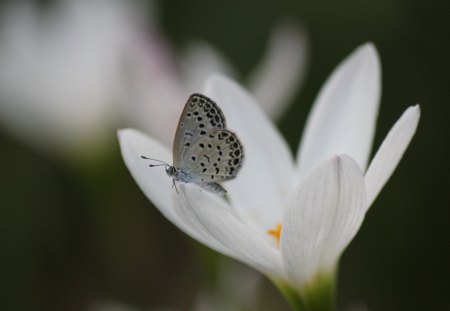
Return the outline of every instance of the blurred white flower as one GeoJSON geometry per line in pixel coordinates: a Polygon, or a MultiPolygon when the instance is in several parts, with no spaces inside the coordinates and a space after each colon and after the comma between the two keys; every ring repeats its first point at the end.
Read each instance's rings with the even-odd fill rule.
{"type": "MultiPolygon", "coordinates": [[[[220,73],[230,76],[237,76],[236,71],[230,63],[220,53],[207,43],[196,41],[189,44],[184,53],[177,58],[161,37],[149,35],[139,43],[135,45],[135,55],[131,61],[131,97],[127,103],[126,110],[130,117],[130,123],[149,133],[167,145],[171,144],[176,130],[173,126],[177,121],[187,97],[202,88],[207,77],[216,73],[220,73]]],[[[286,109],[299,89],[305,73],[307,50],[306,38],[301,28],[293,23],[289,22],[283,22],[276,27],[269,39],[268,46],[262,58],[252,73],[248,76],[248,85],[267,113],[274,118],[278,118],[286,109]]]]}
{"type": "Polygon", "coordinates": [[[356,50],[334,71],[320,92],[307,123],[296,163],[292,158],[287,145],[277,130],[250,95],[234,82],[219,76],[212,77],[206,82],[205,94],[214,99],[223,109],[229,128],[237,132],[245,146],[246,160],[237,178],[225,185],[230,198],[226,201],[191,184],[179,184],[179,195],[172,188],[172,181],[163,170],[149,169],[148,163],[140,158],[144,154],[170,163],[172,153],[158,141],[132,129],[120,130],[119,137],[123,158],[132,175],[145,194],[166,217],[190,236],[217,251],[248,264],[268,276],[299,310],[327,310],[332,309],[336,268],[341,254],[356,234],[368,209],[393,172],[414,134],[419,120],[420,110],[418,106],[408,108],[387,135],[367,168],[367,164],[374,135],[380,95],[380,66],[377,52],[372,44],[366,44],[356,50]]]}
{"type": "Polygon", "coordinates": [[[136,8],[130,6],[128,2],[119,0],[66,0],[58,3],[48,11],[41,11],[36,3],[28,1],[11,2],[2,9],[0,31],[0,122],[12,133],[41,150],[67,154],[82,149],[90,151],[108,135],[109,140],[114,129],[112,124],[117,118],[118,108],[117,103],[123,99],[122,63],[124,50],[127,45],[139,18],[136,8]]]}
{"type": "MultiPolygon", "coordinates": [[[[137,127],[145,129],[169,144],[173,136],[172,127],[166,127],[177,118],[186,96],[202,86],[205,77],[212,73],[219,72],[230,74],[235,72],[219,53],[205,43],[192,43],[183,55],[177,57],[169,47],[164,38],[150,27],[148,33],[144,33],[141,24],[143,10],[134,3],[120,0],[65,0],[52,7],[49,12],[41,12],[38,6],[32,1],[11,2],[1,10],[0,31],[0,122],[3,127],[40,150],[58,154],[77,156],[81,152],[95,154],[104,145],[110,142],[112,129],[125,120],[137,127]]],[[[304,72],[305,48],[305,39],[299,27],[286,23],[277,28],[271,38],[269,48],[261,63],[251,78],[256,94],[272,93],[265,103],[268,112],[274,115],[280,114],[298,89],[304,72]]]]}

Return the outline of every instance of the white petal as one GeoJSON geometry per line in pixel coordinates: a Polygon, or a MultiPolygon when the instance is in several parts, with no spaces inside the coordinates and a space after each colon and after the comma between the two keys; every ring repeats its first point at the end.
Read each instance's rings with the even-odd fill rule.
{"type": "Polygon", "coordinates": [[[372,161],[366,173],[365,178],[368,198],[367,205],[367,210],[375,199],[380,191],[392,174],[399,162],[410,142],[416,130],[420,116],[420,108],[417,104],[416,106],[408,108],[401,117],[391,129],[379,148],[372,161]]]}
{"type": "Polygon", "coordinates": [[[163,167],[156,167],[152,168],[148,167],[149,161],[141,158],[142,155],[170,163],[171,159],[170,153],[165,146],[140,132],[132,129],[119,130],[119,140],[123,158],[127,166],[138,185],[144,193],[154,204],[165,217],[190,236],[204,244],[218,251],[228,254],[230,253],[222,247],[208,236],[204,236],[194,227],[190,227],[187,221],[179,217],[178,213],[175,209],[173,196],[177,196],[175,190],[172,189],[172,179],[167,176],[163,167]]]}
{"type": "Polygon", "coordinates": [[[168,219],[177,224],[178,220],[176,218],[175,212],[173,211],[171,195],[172,179],[166,173],[164,167],[158,167],[150,168],[148,164],[157,164],[156,162],[145,160],[140,157],[144,156],[166,162],[171,164],[171,154],[167,148],[157,141],[134,129],[123,129],[118,132],[119,139],[122,155],[125,162],[133,177],[143,192],[168,219]]]}
{"type": "Polygon", "coordinates": [[[238,219],[237,217],[223,199],[217,196],[206,192],[194,185],[186,184],[188,185],[180,185],[180,193],[178,201],[179,205],[179,211],[182,212],[184,219],[189,219],[192,225],[196,225],[204,235],[209,235],[215,239],[225,248],[232,250],[236,254],[231,256],[247,264],[268,275],[282,277],[281,259],[278,251],[263,239],[260,235],[238,219]]]}
{"type": "Polygon", "coordinates": [[[235,131],[243,143],[245,157],[242,169],[235,180],[227,182],[224,186],[228,191],[234,207],[247,215],[246,219],[251,219],[258,224],[264,232],[273,227],[281,221],[282,212],[288,195],[292,189],[292,181],[294,169],[292,157],[285,141],[260,107],[251,97],[248,93],[232,81],[222,76],[214,76],[207,80],[206,89],[206,94],[216,101],[223,110],[230,130],[235,131]]]}
{"type": "Polygon", "coordinates": [[[189,94],[197,92],[202,89],[207,78],[213,74],[220,73],[229,76],[236,76],[236,73],[233,67],[220,52],[207,43],[205,42],[196,41],[189,44],[181,58],[180,63],[181,70],[186,91],[189,94]]]}
{"type": "Polygon", "coordinates": [[[272,34],[269,41],[267,49],[261,61],[251,74],[249,78],[249,89],[256,99],[263,107],[270,117],[274,119],[278,118],[283,114],[290,103],[293,96],[297,94],[302,82],[305,72],[307,53],[306,37],[301,28],[294,24],[285,22],[277,27],[272,34]]]}
{"type": "Polygon", "coordinates": [[[335,154],[347,154],[354,158],[363,170],[366,169],[375,130],[380,94],[380,65],[378,56],[374,46],[369,43],[360,47],[336,68],[321,90],[309,116],[298,154],[300,175],[303,175],[325,159],[335,154]]]}
{"type": "Polygon", "coordinates": [[[318,272],[330,272],[335,266],[342,252],[355,235],[364,217],[366,196],[362,171],[354,160],[347,155],[335,156],[311,172],[297,190],[283,217],[281,237],[281,253],[288,275],[297,286],[301,286],[318,272]]]}

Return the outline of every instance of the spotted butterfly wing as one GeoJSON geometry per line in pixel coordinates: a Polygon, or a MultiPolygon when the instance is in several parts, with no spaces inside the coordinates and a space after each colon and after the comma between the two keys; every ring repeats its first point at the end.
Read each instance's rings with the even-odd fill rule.
{"type": "Polygon", "coordinates": [[[185,153],[182,161],[184,167],[189,169],[190,174],[199,178],[199,182],[220,182],[234,178],[237,174],[241,166],[244,156],[242,144],[234,133],[226,129],[224,130],[214,130],[208,133],[207,136],[201,138],[194,142],[192,147],[185,153]]]}
{"type": "Polygon", "coordinates": [[[241,166],[244,156],[242,144],[234,133],[226,129],[226,125],[224,116],[221,110],[214,101],[203,95],[199,94],[193,94],[188,100],[180,118],[174,143],[174,165],[176,169],[181,170],[189,174],[192,182],[209,191],[221,193],[227,192],[217,183],[234,178],[237,174],[241,166]]]}
{"type": "Polygon", "coordinates": [[[211,131],[225,129],[226,125],[224,116],[221,110],[213,100],[201,94],[194,93],[189,98],[180,117],[180,118],[176,132],[173,147],[173,163],[176,168],[180,168],[180,161],[185,158],[185,154],[191,147],[196,140],[206,136],[211,131]]]}

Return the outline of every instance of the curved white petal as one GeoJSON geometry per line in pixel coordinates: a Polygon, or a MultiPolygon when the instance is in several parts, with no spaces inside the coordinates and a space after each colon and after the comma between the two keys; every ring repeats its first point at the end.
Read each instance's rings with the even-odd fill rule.
{"type": "Polygon", "coordinates": [[[335,156],[311,172],[305,179],[293,196],[283,218],[281,237],[281,248],[282,258],[289,276],[296,286],[301,286],[318,272],[330,272],[335,266],[340,255],[356,233],[363,219],[365,211],[366,195],[363,174],[357,163],[347,155],[335,156]]]}
{"type": "Polygon", "coordinates": [[[380,191],[392,174],[399,162],[415,133],[420,116],[420,109],[419,105],[416,105],[407,109],[391,129],[379,148],[370,164],[365,176],[368,197],[367,208],[368,209],[375,199],[380,191]]]}
{"type": "Polygon", "coordinates": [[[243,166],[236,179],[223,185],[229,192],[230,198],[236,209],[246,214],[245,219],[250,219],[265,232],[281,221],[282,212],[288,195],[292,189],[292,181],[294,169],[292,157],[285,141],[263,111],[247,92],[234,82],[224,77],[216,75],[207,80],[205,93],[216,101],[223,110],[230,130],[235,131],[243,143],[245,157],[243,166]]]}
{"type": "Polygon", "coordinates": [[[177,196],[175,191],[172,187],[172,179],[167,176],[163,167],[156,167],[152,168],[148,167],[149,163],[156,164],[141,158],[141,155],[171,163],[171,156],[169,151],[162,144],[140,132],[133,129],[125,129],[119,131],[118,135],[122,154],[124,160],[133,177],[143,192],[147,196],[164,216],[187,234],[211,248],[231,256],[230,251],[226,250],[222,246],[207,235],[203,235],[194,227],[190,227],[188,221],[180,217],[174,206],[174,195],[177,202],[177,196]]]}
{"type": "Polygon", "coordinates": [[[205,235],[209,235],[214,238],[225,248],[232,250],[235,255],[229,255],[241,261],[242,261],[266,274],[282,277],[283,273],[281,266],[281,260],[279,252],[262,238],[259,234],[241,221],[236,216],[222,198],[203,191],[195,185],[180,185],[180,195],[177,201],[179,205],[179,210],[183,215],[183,219],[189,219],[192,225],[197,227],[205,235]]]}
{"type": "Polygon", "coordinates": [[[277,119],[284,113],[291,101],[293,96],[297,94],[305,74],[306,61],[307,57],[307,48],[306,37],[303,31],[299,26],[292,23],[284,22],[276,27],[270,37],[267,49],[262,59],[250,75],[248,83],[251,92],[271,118],[277,119]]]}
{"type": "Polygon", "coordinates": [[[347,154],[353,157],[363,170],[366,169],[375,130],[380,96],[380,64],[378,55],[373,44],[369,43],[360,47],[336,68],[321,90],[309,116],[298,154],[299,169],[301,176],[321,162],[334,154],[347,154]]]}
{"type": "Polygon", "coordinates": [[[144,156],[170,163],[172,162],[172,157],[170,152],[167,148],[157,141],[139,131],[132,129],[123,129],[118,132],[119,141],[123,158],[127,167],[140,188],[144,193],[162,213],[167,218],[177,225],[179,221],[173,209],[171,196],[172,190],[172,179],[166,173],[164,167],[158,167],[150,168],[148,164],[159,164],[154,161],[142,159],[141,156],[144,156]]]}

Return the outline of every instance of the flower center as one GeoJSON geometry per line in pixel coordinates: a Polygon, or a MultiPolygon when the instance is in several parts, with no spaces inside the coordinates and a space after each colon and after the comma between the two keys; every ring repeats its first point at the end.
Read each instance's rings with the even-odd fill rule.
{"type": "Polygon", "coordinates": [[[273,228],[268,230],[267,233],[272,236],[275,237],[276,241],[276,244],[278,248],[280,242],[281,230],[282,226],[281,223],[279,223],[273,228]]]}

